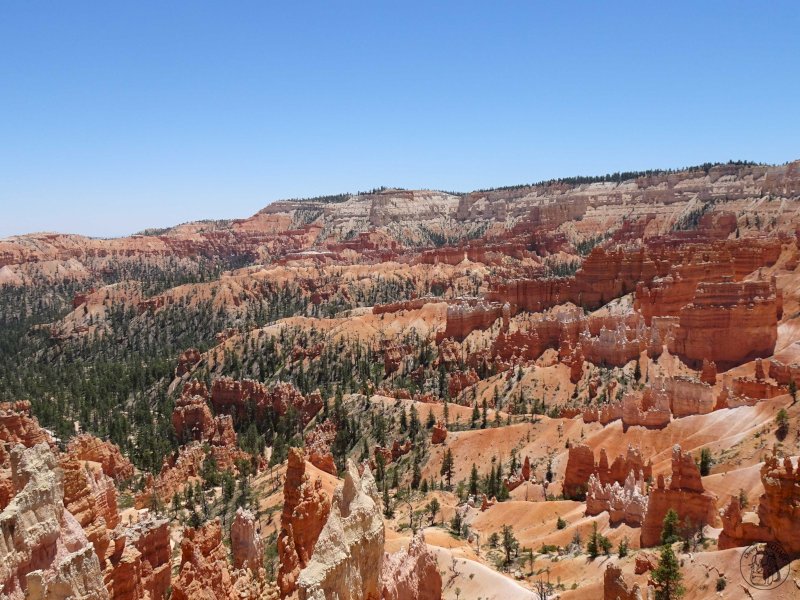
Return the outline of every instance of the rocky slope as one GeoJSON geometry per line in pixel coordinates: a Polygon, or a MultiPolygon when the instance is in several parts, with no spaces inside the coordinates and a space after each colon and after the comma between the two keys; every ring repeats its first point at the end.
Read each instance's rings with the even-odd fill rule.
{"type": "Polygon", "coordinates": [[[54,233],[0,239],[0,482],[2,594],[11,598],[281,598],[531,598],[542,588],[561,598],[644,598],[652,592],[666,514],[676,511],[679,541],[672,545],[690,598],[739,598],[747,584],[738,565],[750,543],[779,543],[789,560],[775,598],[789,598],[798,588],[800,405],[795,401],[800,378],[800,162],[777,166],[738,164],[521,186],[463,194],[385,189],[362,194],[276,202],[246,220],[193,223],[108,241],[54,233]],[[597,532],[610,555],[593,559],[587,543],[597,532]]]}

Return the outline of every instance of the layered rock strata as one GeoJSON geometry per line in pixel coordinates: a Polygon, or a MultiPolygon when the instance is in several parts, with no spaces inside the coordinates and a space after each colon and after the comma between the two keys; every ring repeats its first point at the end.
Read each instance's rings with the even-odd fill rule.
{"type": "Polygon", "coordinates": [[[246,568],[257,574],[263,563],[263,545],[258,531],[259,527],[257,520],[251,511],[239,507],[236,512],[235,517],[230,530],[233,565],[235,569],[246,568]]]}
{"type": "Polygon", "coordinates": [[[681,308],[679,315],[679,326],[676,330],[670,346],[670,352],[679,356],[692,367],[700,369],[704,360],[714,361],[718,368],[725,370],[760,357],[768,357],[773,353],[777,339],[777,325],[782,313],[782,297],[774,279],[766,281],[728,281],[698,284],[693,302],[681,308]]]}
{"type": "Polygon", "coordinates": [[[333,475],[337,475],[337,471],[331,449],[336,436],[337,429],[333,421],[328,419],[315,427],[305,435],[305,444],[309,462],[319,469],[333,475]]]}
{"type": "Polygon", "coordinates": [[[408,547],[392,554],[385,554],[383,561],[381,575],[381,583],[382,587],[381,600],[442,600],[442,579],[435,556],[427,547],[422,530],[412,537],[408,547]]]}
{"type": "Polygon", "coordinates": [[[640,537],[641,547],[651,547],[659,544],[665,515],[671,508],[678,514],[680,527],[692,527],[715,526],[718,520],[716,514],[716,496],[704,490],[698,468],[690,454],[682,452],[680,446],[675,445],[672,452],[672,475],[668,482],[661,474],[657,479],[657,485],[650,490],[647,510],[642,526],[640,537]]]}
{"type": "Polygon", "coordinates": [[[738,497],[732,497],[729,504],[722,515],[723,530],[719,538],[719,549],[748,545],[757,542],[777,541],[790,555],[800,555],[800,459],[787,457],[780,461],[775,450],[761,468],[761,479],[765,491],[759,499],[757,513],[743,513],[738,497]]]}
{"type": "Polygon", "coordinates": [[[82,434],[72,438],[67,447],[67,453],[82,461],[91,461],[101,465],[104,474],[118,482],[130,479],[134,473],[134,466],[120,451],[116,445],[110,442],[103,441],[96,437],[88,434],[82,434]]]}
{"type": "Polygon", "coordinates": [[[284,489],[284,504],[281,519],[281,527],[277,542],[280,565],[277,578],[279,588],[284,596],[291,594],[297,589],[297,579],[299,574],[310,562],[319,536],[328,519],[331,508],[331,501],[322,491],[320,481],[311,482],[305,471],[306,465],[303,451],[292,447],[289,451],[284,489]]]}
{"type": "Polygon", "coordinates": [[[380,578],[385,534],[378,489],[368,467],[361,476],[354,462],[349,461],[343,482],[334,493],[330,514],[317,540],[311,560],[300,573],[297,584],[300,600],[323,600],[331,598],[342,600],[380,600],[381,594],[380,578]]]}
{"type": "Polygon", "coordinates": [[[104,586],[98,558],[80,525],[64,506],[63,474],[48,444],[42,443],[26,449],[21,445],[15,446],[10,453],[11,477],[16,493],[0,514],[0,593],[10,600],[22,600],[27,597],[54,599],[71,597],[92,600],[107,599],[108,595],[104,586]]]}
{"type": "Polygon", "coordinates": [[[652,466],[650,462],[645,463],[638,448],[629,445],[626,454],[617,456],[610,465],[605,449],[601,448],[599,461],[595,463],[594,454],[590,447],[584,444],[574,444],[569,449],[563,489],[566,498],[579,498],[585,494],[590,476],[595,475],[599,484],[608,485],[615,483],[624,484],[632,472],[636,478],[647,479],[652,478],[652,466]]]}
{"type": "Polygon", "coordinates": [[[226,377],[222,377],[214,380],[211,392],[211,401],[215,413],[231,414],[236,422],[247,415],[251,410],[255,412],[256,418],[263,418],[267,408],[271,408],[278,415],[284,415],[291,406],[299,412],[303,425],[307,424],[322,407],[322,397],[316,392],[304,397],[297,388],[290,383],[278,382],[269,387],[259,382],[247,379],[239,381],[226,377]]]}

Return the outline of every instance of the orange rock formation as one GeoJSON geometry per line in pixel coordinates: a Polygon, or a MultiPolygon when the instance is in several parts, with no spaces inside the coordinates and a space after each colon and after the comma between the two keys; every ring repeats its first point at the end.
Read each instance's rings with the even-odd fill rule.
{"type": "Polygon", "coordinates": [[[741,506],[737,497],[732,497],[722,516],[723,530],[719,538],[719,549],[748,545],[757,542],[777,541],[791,555],[800,554],[800,460],[786,457],[781,461],[774,450],[772,455],[767,459],[761,469],[761,480],[765,490],[759,500],[757,519],[742,514],[741,506]]]}
{"type": "Polygon", "coordinates": [[[716,496],[704,490],[698,468],[690,454],[682,452],[677,444],[672,451],[672,477],[667,485],[662,474],[658,476],[656,487],[650,490],[649,500],[640,535],[640,543],[642,547],[651,547],[659,544],[664,518],[669,509],[673,509],[678,515],[681,526],[689,526],[700,527],[704,525],[714,526],[718,520],[716,514],[716,496]]]}
{"type": "Polygon", "coordinates": [[[278,554],[281,561],[277,579],[280,590],[284,596],[293,593],[297,587],[297,578],[301,570],[307,566],[313,553],[318,538],[327,520],[331,508],[330,499],[323,494],[319,480],[312,484],[305,472],[305,459],[301,449],[291,448],[289,452],[284,489],[284,504],[281,519],[281,528],[278,538],[278,554]]]}
{"type": "Polygon", "coordinates": [[[638,448],[629,445],[625,456],[617,456],[610,465],[605,449],[601,447],[599,462],[595,463],[594,454],[590,447],[584,444],[574,444],[569,449],[563,489],[566,498],[582,498],[586,493],[590,476],[595,475],[601,485],[617,483],[623,485],[631,472],[638,479],[648,479],[652,477],[652,467],[650,462],[645,463],[638,448]]]}
{"type": "Polygon", "coordinates": [[[239,381],[226,377],[222,377],[214,380],[211,392],[211,402],[216,413],[231,414],[235,418],[240,418],[247,414],[248,405],[252,404],[257,418],[263,417],[267,407],[271,407],[278,415],[284,415],[290,406],[294,407],[300,414],[305,426],[322,407],[322,398],[317,392],[304,396],[292,384],[284,382],[278,382],[268,387],[256,381],[247,379],[239,381]]]}
{"type": "Polygon", "coordinates": [[[604,571],[604,580],[603,593],[604,600],[642,600],[643,596],[638,584],[635,584],[630,588],[623,578],[621,569],[617,565],[609,564],[604,571]]]}
{"type": "Polygon", "coordinates": [[[442,579],[435,556],[427,548],[422,530],[412,537],[408,547],[393,554],[386,554],[383,560],[381,576],[382,591],[380,600],[440,600],[442,596],[442,579]]]}
{"type": "Polygon", "coordinates": [[[239,507],[236,512],[235,518],[231,526],[231,545],[234,568],[239,569],[246,568],[251,570],[254,574],[258,574],[263,562],[263,547],[258,531],[259,527],[256,519],[252,512],[239,507]]]}
{"type": "Polygon", "coordinates": [[[331,448],[336,436],[336,426],[332,420],[328,419],[321,424],[315,427],[305,435],[306,452],[308,453],[308,461],[321,470],[336,476],[337,471],[333,456],[331,452],[331,448]]]}
{"type": "Polygon", "coordinates": [[[100,464],[105,474],[118,482],[130,479],[134,473],[134,467],[130,461],[122,455],[118,447],[111,442],[103,441],[98,438],[88,434],[82,434],[71,439],[67,447],[67,453],[82,461],[90,461],[100,464]]]}

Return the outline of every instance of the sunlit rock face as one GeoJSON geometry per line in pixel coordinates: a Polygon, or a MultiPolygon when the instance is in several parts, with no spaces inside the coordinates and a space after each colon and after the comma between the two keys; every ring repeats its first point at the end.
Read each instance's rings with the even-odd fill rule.
{"type": "Polygon", "coordinates": [[[92,545],[78,522],[64,506],[64,487],[63,474],[54,455],[47,444],[42,443],[26,449],[21,445],[15,446],[10,453],[11,477],[14,487],[14,496],[0,515],[0,528],[2,535],[0,542],[0,582],[3,596],[12,600],[27,598],[50,599],[72,597],[90,599],[104,599],[109,597],[103,583],[99,561],[92,545]]]}
{"type": "Polygon", "coordinates": [[[384,527],[378,490],[368,468],[360,477],[356,465],[350,460],[343,483],[336,489],[332,502],[330,514],[317,540],[310,562],[300,573],[297,584],[300,600],[324,600],[328,598],[377,600],[381,597],[380,579],[384,540],[384,527]]]}

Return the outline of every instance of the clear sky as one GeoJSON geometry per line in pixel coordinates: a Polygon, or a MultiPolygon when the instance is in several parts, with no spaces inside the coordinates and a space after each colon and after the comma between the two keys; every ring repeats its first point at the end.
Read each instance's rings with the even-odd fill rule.
{"type": "Polygon", "coordinates": [[[265,2],[142,1],[110,2],[17,0],[0,3],[0,236],[47,230],[111,236],[203,218],[246,217],[276,199],[363,190],[382,185],[464,191],[558,177],[742,159],[780,163],[800,157],[800,1],[763,2],[430,2],[265,2]]]}

